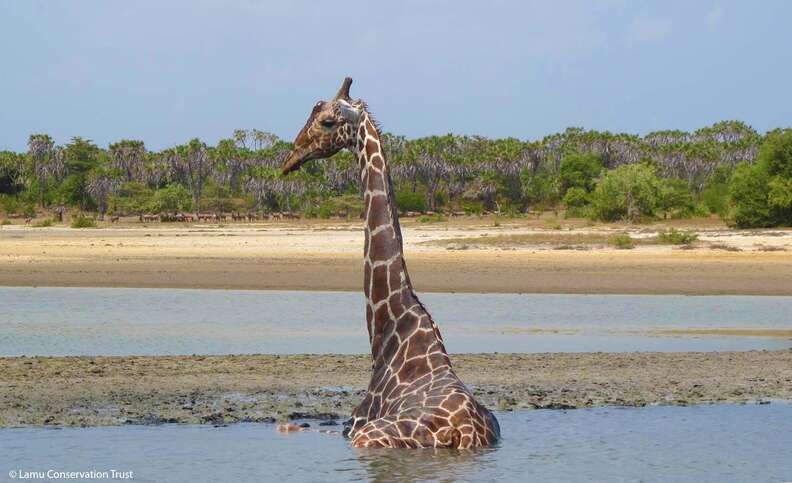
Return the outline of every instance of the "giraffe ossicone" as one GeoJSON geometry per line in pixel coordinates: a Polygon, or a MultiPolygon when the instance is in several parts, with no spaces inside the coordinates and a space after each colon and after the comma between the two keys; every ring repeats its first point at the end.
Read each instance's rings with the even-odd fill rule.
{"type": "Polygon", "coordinates": [[[296,137],[293,148],[282,166],[283,175],[295,170],[309,160],[329,157],[344,149],[351,151],[358,159],[365,206],[364,281],[367,325],[372,353],[372,377],[363,401],[353,412],[351,425],[345,431],[354,447],[434,447],[467,448],[493,445],[500,437],[499,425],[493,414],[477,401],[453,370],[437,326],[414,292],[404,258],[402,237],[390,174],[378,127],[363,100],[352,100],[348,93],[353,79],[346,78],[335,97],[329,101],[320,101],[314,107],[305,125],[296,137]]]}

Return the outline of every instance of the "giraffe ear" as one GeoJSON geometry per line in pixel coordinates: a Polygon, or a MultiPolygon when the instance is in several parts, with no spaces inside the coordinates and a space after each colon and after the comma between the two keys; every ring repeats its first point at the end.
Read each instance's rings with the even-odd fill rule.
{"type": "Polygon", "coordinates": [[[360,116],[360,110],[343,99],[339,99],[338,103],[340,107],[342,115],[350,124],[357,124],[359,120],[360,116]]]}
{"type": "Polygon", "coordinates": [[[349,90],[351,86],[352,82],[352,77],[346,77],[343,82],[340,88],[335,97],[335,99],[350,99],[349,90]]]}

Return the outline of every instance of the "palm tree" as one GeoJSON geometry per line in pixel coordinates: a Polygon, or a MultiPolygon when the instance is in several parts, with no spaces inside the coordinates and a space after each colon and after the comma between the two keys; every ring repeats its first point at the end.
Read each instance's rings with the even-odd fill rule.
{"type": "Polygon", "coordinates": [[[29,136],[28,145],[28,153],[31,164],[31,171],[38,182],[39,198],[39,205],[44,208],[44,195],[48,181],[52,178],[58,176],[63,172],[64,164],[63,150],[54,146],[54,142],[50,136],[45,134],[34,134],[29,136]]]}
{"type": "Polygon", "coordinates": [[[99,221],[104,220],[104,216],[107,210],[108,202],[108,198],[113,194],[117,192],[121,184],[119,177],[113,172],[103,167],[99,167],[90,172],[88,178],[88,182],[86,186],[86,190],[91,197],[96,201],[99,213],[99,221]]]}

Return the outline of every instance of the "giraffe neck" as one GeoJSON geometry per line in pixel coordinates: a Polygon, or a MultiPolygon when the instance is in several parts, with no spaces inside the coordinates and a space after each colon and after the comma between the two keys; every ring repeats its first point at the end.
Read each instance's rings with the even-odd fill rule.
{"type": "Polygon", "coordinates": [[[427,346],[436,341],[445,353],[439,331],[415,295],[407,270],[403,252],[403,244],[395,198],[388,166],[378,130],[367,111],[363,110],[357,133],[355,153],[358,157],[364,196],[365,221],[364,268],[364,291],[366,298],[366,315],[375,373],[378,367],[384,367],[395,357],[407,332],[428,324],[423,330],[429,329],[431,333],[427,346]]]}

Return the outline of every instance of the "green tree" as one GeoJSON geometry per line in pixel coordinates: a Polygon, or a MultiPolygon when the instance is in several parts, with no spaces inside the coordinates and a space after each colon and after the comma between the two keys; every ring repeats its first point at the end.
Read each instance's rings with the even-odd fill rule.
{"type": "Polygon", "coordinates": [[[737,166],[731,180],[729,188],[731,204],[730,221],[738,227],[762,227],[792,224],[792,129],[774,131],[768,134],[759,152],[757,163],[751,166],[745,163],[737,166]]]}
{"type": "Polygon", "coordinates": [[[769,177],[764,167],[757,165],[750,165],[746,163],[741,163],[735,168],[729,188],[731,203],[730,219],[732,223],[741,228],[772,226],[773,222],[768,201],[769,184],[769,177]]]}
{"type": "Polygon", "coordinates": [[[523,189],[523,193],[528,204],[540,208],[554,205],[559,201],[560,187],[558,177],[543,169],[533,172],[528,169],[524,169],[522,173],[521,178],[523,189]]]}
{"type": "Polygon", "coordinates": [[[682,216],[689,216],[693,212],[695,208],[692,194],[686,182],[675,178],[669,179],[658,179],[658,196],[657,209],[663,212],[663,219],[667,218],[669,213],[674,212],[682,216]]]}
{"type": "Polygon", "coordinates": [[[598,154],[590,153],[573,153],[566,156],[561,160],[559,171],[560,186],[562,194],[566,193],[568,189],[575,187],[584,189],[586,192],[590,192],[594,187],[596,178],[599,176],[602,169],[602,162],[598,154]]]}
{"type": "Polygon", "coordinates": [[[193,200],[190,191],[180,184],[171,184],[163,188],[159,189],[155,191],[148,205],[148,211],[155,213],[168,212],[178,212],[191,210],[193,206],[193,200]]]}
{"type": "Polygon", "coordinates": [[[0,194],[15,195],[24,189],[23,178],[23,166],[22,157],[10,151],[0,151],[0,194]]]}
{"type": "Polygon", "coordinates": [[[148,211],[150,205],[150,201],[153,195],[153,191],[144,184],[140,182],[128,182],[122,184],[113,196],[109,196],[109,209],[112,213],[121,214],[135,213],[140,215],[148,211]]]}
{"type": "Polygon", "coordinates": [[[563,198],[564,204],[569,208],[581,208],[588,204],[590,200],[590,196],[584,188],[574,186],[568,189],[566,193],[563,198]]]}
{"type": "Polygon", "coordinates": [[[622,165],[615,169],[607,172],[597,184],[592,194],[592,213],[595,218],[607,221],[622,219],[634,222],[646,217],[653,217],[659,205],[661,185],[653,167],[643,163],[622,165]]]}
{"type": "Polygon", "coordinates": [[[79,206],[83,211],[93,207],[93,200],[87,190],[88,174],[91,170],[99,166],[100,162],[100,150],[92,141],[78,137],[74,137],[71,142],[65,146],[64,153],[65,166],[67,175],[59,189],[61,201],[67,204],[79,206]]]}

